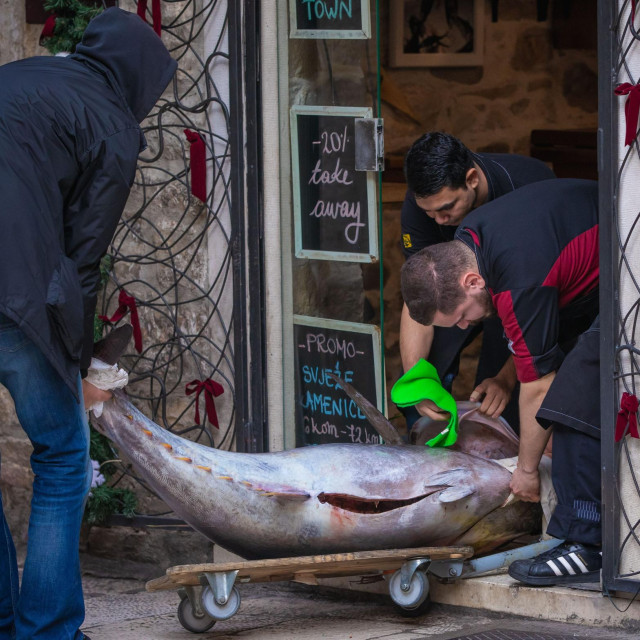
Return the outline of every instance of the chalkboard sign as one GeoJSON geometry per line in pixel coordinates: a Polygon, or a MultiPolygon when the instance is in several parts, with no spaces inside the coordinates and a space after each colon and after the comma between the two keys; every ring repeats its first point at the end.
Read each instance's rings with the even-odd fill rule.
{"type": "Polygon", "coordinates": [[[333,372],[355,388],[375,406],[381,409],[383,395],[380,366],[380,332],[377,326],[294,315],[294,335],[296,399],[296,446],[341,442],[379,444],[381,439],[359,408],[328,376],[326,372],[333,372]]]}
{"type": "Polygon", "coordinates": [[[295,241],[295,253],[297,257],[357,262],[376,262],[378,257],[375,181],[373,173],[355,170],[355,117],[371,117],[371,109],[358,107],[294,106],[291,110],[291,122],[295,241]]]}
{"type": "Polygon", "coordinates": [[[361,39],[370,38],[371,34],[369,0],[289,0],[291,25],[290,34],[291,38],[340,39],[361,39]]]}

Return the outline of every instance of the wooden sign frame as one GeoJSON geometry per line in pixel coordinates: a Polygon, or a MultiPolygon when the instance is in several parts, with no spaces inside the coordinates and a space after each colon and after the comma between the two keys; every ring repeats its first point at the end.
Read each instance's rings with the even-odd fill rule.
{"type": "Polygon", "coordinates": [[[318,2],[311,0],[306,1],[309,10],[315,10],[315,4],[323,6],[323,13],[326,8],[335,10],[337,12],[348,6],[359,5],[361,14],[361,27],[357,29],[306,29],[298,26],[297,21],[297,4],[304,0],[289,0],[290,30],[290,37],[295,38],[318,39],[367,39],[371,38],[371,20],[369,0],[326,0],[318,2]],[[332,7],[327,7],[327,5],[332,5],[332,7]]]}
{"type": "MultiPolygon", "coordinates": [[[[371,339],[374,373],[374,381],[376,393],[376,406],[381,413],[386,413],[384,398],[386,393],[386,384],[381,369],[381,355],[382,341],[380,327],[373,325],[293,314],[293,325],[327,330],[342,331],[369,335],[371,339]]],[[[295,419],[293,424],[297,442],[299,426],[295,419]]],[[[353,386],[358,390],[358,381],[352,381],[353,386]]],[[[298,363],[297,354],[294,358],[294,362],[298,363]]],[[[295,375],[299,374],[296,363],[295,375]]],[[[294,345],[294,352],[298,349],[298,345],[294,345]]],[[[370,431],[375,432],[374,428],[370,426],[370,431]]],[[[294,329],[293,336],[296,333],[294,329]]]]}
{"type": "Polygon", "coordinates": [[[302,177],[300,173],[299,158],[298,115],[339,116],[351,116],[355,119],[361,117],[368,118],[372,117],[372,109],[367,107],[318,106],[312,105],[294,105],[290,111],[291,151],[292,165],[293,199],[294,235],[295,257],[303,258],[366,263],[376,263],[379,259],[377,206],[376,189],[376,174],[372,172],[357,172],[366,175],[367,205],[368,210],[365,217],[369,236],[368,251],[364,252],[335,251],[304,248],[303,243],[301,202],[302,198],[300,185],[302,177]]]}

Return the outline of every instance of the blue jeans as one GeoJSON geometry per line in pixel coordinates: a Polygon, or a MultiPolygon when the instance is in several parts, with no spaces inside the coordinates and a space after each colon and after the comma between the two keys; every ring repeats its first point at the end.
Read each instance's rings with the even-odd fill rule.
{"type": "Polygon", "coordinates": [[[18,418],[33,446],[30,464],[35,475],[28,532],[27,554],[22,579],[19,587],[15,549],[0,501],[0,640],[80,640],[84,635],[78,630],[84,619],[84,606],[79,561],[79,534],[85,501],[92,478],[88,453],[89,431],[83,404],[77,402],[70,390],[42,353],[9,318],[0,313],[0,383],[8,389],[14,401],[18,418]]]}

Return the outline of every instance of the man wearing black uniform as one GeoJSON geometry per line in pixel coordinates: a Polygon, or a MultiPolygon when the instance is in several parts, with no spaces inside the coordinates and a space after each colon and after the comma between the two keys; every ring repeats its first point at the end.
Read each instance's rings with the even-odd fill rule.
{"type": "Polygon", "coordinates": [[[559,500],[546,532],[567,542],[535,559],[513,562],[509,575],[527,584],[546,585],[598,580],[601,566],[600,489],[600,426],[598,285],[599,277],[597,183],[587,180],[555,180],[529,185],[491,203],[466,218],[452,241],[426,248],[407,261],[402,269],[402,292],[412,319],[423,324],[464,329],[496,313],[502,324],[520,384],[520,452],[510,487],[515,496],[526,501],[539,501],[538,467],[553,426],[553,454],[552,479],[559,500]]]}
{"type": "MultiPolygon", "coordinates": [[[[402,209],[401,220],[403,247],[406,258],[427,246],[453,239],[457,227],[469,212],[524,185],[554,177],[553,172],[541,161],[523,156],[504,154],[476,154],[469,151],[458,139],[445,133],[433,132],[424,135],[413,144],[406,157],[405,167],[408,189],[402,209]]],[[[405,306],[402,313],[400,336],[400,345],[403,367],[405,372],[421,358],[428,359],[436,368],[445,386],[450,389],[458,369],[460,352],[484,328],[483,348],[480,356],[472,400],[484,398],[480,410],[495,417],[504,412],[515,384],[515,373],[506,348],[501,325],[494,319],[470,329],[424,327],[412,321],[405,306]]],[[[422,414],[435,419],[439,417],[430,403],[426,401],[405,413],[409,427],[422,414]]],[[[518,419],[516,402],[511,402],[504,416],[515,427],[518,419]]]]}

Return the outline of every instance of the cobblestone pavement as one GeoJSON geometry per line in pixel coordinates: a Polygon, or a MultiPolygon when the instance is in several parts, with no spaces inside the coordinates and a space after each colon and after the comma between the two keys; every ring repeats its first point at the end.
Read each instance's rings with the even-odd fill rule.
{"type": "Polygon", "coordinates": [[[191,634],[181,627],[176,614],[179,598],[175,592],[146,593],[139,569],[130,572],[139,576],[124,580],[127,567],[119,567],[117,571],[103,571],[100,577],[94,568],[84,578],[87,613],[84,630],[92,640],[175,640],[193,638],[224,640],[401,640],[450,639],[472,636],[476,638],[526,638],[532,640],[615,640],[638,640],[640,628],[631,623],[629,629],[607,629],[541,621],[467,608],[433,605],[428,614],[418,618],[406,618],[398,613],[387,596],[289,583],[240,585],[242,600],[238,613],[231,619],[219,622],[209,631],[200,635],[191,634]],[[114,572],[120,577],[104,577],[114,572]]]}

